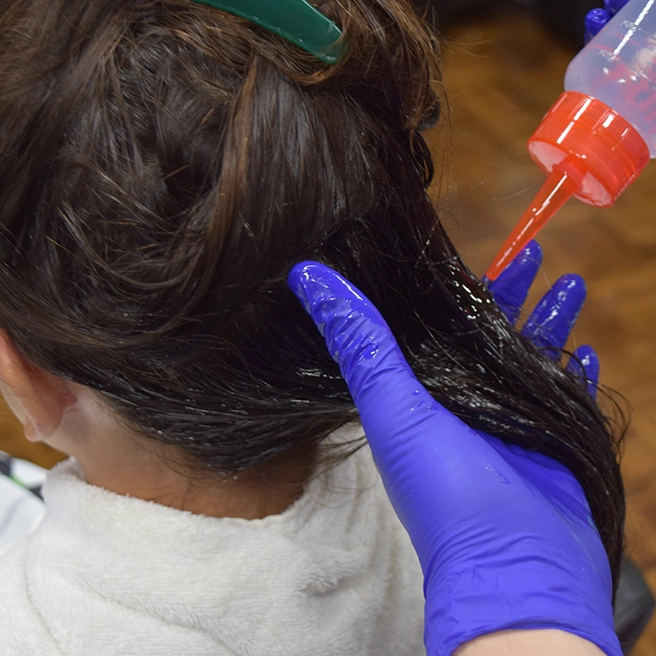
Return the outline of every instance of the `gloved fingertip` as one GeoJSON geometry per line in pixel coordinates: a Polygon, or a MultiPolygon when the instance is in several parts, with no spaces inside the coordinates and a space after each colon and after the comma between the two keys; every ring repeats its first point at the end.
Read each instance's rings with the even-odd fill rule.
{"type": "Polygon", "coordinates": [[[584,278],[578,274],[572,273],[561,275],[554,285],[554,287],[558,286],[562,288],[566,288],[570,294],[575,294],[584,300],[587,293],[587,287],[584,278]]]}
{"type": "Polygon", "coordinates": [[[598,356],[595,350],[590,345],[583,345],[575,350],[566,368],[570,372],[580,377],[586,381],[588,391],[594,399],[596,396],[600,370],[600,364],[598,356]]]}
{"type": "Polygon", "coordinates": [[[551,349],[550,357],[557,360],[560,356],[559,350],[564,347],[583,306],[587,292],[585,282],[582,277],[576,274],[565,274],[559,278],[538,303],[522,329],[521,334],[530,339],[538,346],[551,349]]]}
{"type": "Polygon", "coordinates": [[[587,294],[587,287],[583,278],[577,274],[565,274],[558,279],[552,288],[554,299],[558,306],[560,313],[569,321],[571,330],[584,304],[587,294]]]}
{"type": "Polygon", "coordinates": [[[507,283],[519,276],[523,280],[529,277],[532,281],[542,262],[542,249],[537,241],[531,240],[526,246],[499,275],[496,281],[490,281],[486,279],[489,288],[493,288],[507,283]]]}
{"type": "Polygon", "coordinates": [[[495,281],[490,281],[485,277],[483,281],[491,292],[497,304],[511,323],[515,323],[519,315],[521,308],[527,297],[528,291],[536,276],[542,261],[542,249],[537,241],[532,240],[504,270],[495,281]]]}
{"type": "Polygon", "coordinates": [[[288,275],[287,280],[287,284],[296,297],[303,306],[308,314],[311,314],[311,308],[309,302],[306,286],[313,270],[313,265],[319,265],[319,263],[310,261],[304,261],[293,266],[288,275]]]}
{"type": "Polygon", "coordinates": [[[376,307],[366,296],[349,281],[336,271],[321,263],[313,261],[305,261],[295,265],[288,275],[288,286],[303,305],[326,342],[331,357],[340,364],[344,376],[350,385],[350,371],[352,363],[360,361],[367,353],[375,351],[381,344],[398,349],[389,327],[376,307]]]}
{"type": "Polygon", "coordinates": [[[330,321],[334,322],[342,310],[355,304],[362,315],[378,323],[385,324],[378,311],[356,287],[337,272],[326,265],[315,261],[305,261],[294,265],[287,277],[288,285],[311,317],[322,335],[328,337],[326,333],[326,324],[330,321]]]}
{"type": "Polygon", "coordinates": [[[518,257],[525,261],[528,260],[535,262],[538,266],[542,264],[543,254],[540,244],[534,239],[529,242],[521,253],[518,257]]]}
{"type": "Polygon", "coordinates": [[[585,29],[584,41],[587,43],[596,36],[611,18],[611,13],[605,9],[597,8],[598,9],[593,9],[587,13],[584,21],[585,29]]]}

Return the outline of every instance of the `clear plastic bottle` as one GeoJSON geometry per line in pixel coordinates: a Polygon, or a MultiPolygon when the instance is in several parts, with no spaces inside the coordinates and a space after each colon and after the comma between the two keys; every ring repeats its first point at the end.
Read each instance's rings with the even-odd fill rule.
{"type": "Polygon", "coordinates": [[[609,106],[635,127],[648,146],[652,158],[656,157],[656,0],[633,0],[628,2],[571,62],[566,72],[564,86],[565,90],[581,92],[609,106]]]}
{"type": "Polygon", "coordinates": [[[548,112],[529,141],[529,153],[549,177],[485,274],[493,281],[571,195],[592,205],[603,207],[611,206],[656,154],[656,0],[630,0],[569,64],[565,79],[565,92],[548,112]]]}

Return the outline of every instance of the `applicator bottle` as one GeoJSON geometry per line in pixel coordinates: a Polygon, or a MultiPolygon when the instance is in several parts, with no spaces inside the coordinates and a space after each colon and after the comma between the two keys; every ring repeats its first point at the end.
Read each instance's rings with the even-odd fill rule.
{"type": "Polygon", "coordinates": [[[630,0],[570,63],[565,76],[565,91],[545,116],[528,143],[529,154],[548,176],[546,181],[487,271],[486,277],[494,281],[500,273],[571,196],[597,207],[610,207],[656,154],[656,0],[630,0]]]}

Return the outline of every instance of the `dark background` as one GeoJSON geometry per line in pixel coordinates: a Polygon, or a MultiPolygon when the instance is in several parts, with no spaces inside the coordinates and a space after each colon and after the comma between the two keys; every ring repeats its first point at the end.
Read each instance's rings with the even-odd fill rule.
{"type": "MultiPolygon", "coordinates": [[[[603,5],[602,0],[514,0],[514,4],[520,5],[532,12],[552,33],[554,37],[568,43],[573,46],[578,47],[583,46],[584,18],[589,10],[603,5]]],[[[457,22],[488,17],[492,14],[502,12],[507,9],[508,5],[513,4],[513,0],[414,0],[415,5],[421,10],[434,9],[439,28],[443,30],[447,29],[457,22]]]]}

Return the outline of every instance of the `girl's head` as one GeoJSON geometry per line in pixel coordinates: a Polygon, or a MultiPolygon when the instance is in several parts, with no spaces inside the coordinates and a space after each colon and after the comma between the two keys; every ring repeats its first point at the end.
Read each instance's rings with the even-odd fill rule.
{"type": "Polygon", "coordinates": [[[195,465],[221,474],[250,468],[279,454],[310,448],[356,414],[347,390],[317,331],[284,284],[289,268],[300,259],[320,259],[352,279],[382,310],[421,380],[441,402],[473,426],[551,455],[571,467],[585,488],[614,567],[621,547],[622,488],[605,419],[579,382],[514,334],[478,281],[468,272],[446,237],[424,190],[432,176],[431,160],[417,128],[436,111],[439,74],[435,39],[404,0],[317,0],[314,4],[344,30],[349,55],[332,66],[240,18],[185,0],[6,0],[0,13],[0,325],[27,359],[45,371],[93,390],[134,433],[177,447],[195,465]]]}
{"type": "Polygon", "coordinates": [[[436,105],[431,83],[438,75],[433,40],[403,2],[317,3],[349,33],[350,57],[337,66],[328,66],[284,40],[241,19],[186,0],[131,2],[22,0],[9,5],[0,18],[0,144],[2,255],[0,321],[22,352],[38,366],[96,390],[120,416],[145,435],[176,444],[217,471],[245,468],[301,440],[317,440],[354,414],[340,376],[284,285],[287,271],[301,257],[321,257],[356,278],[387,276],[378,261],[389,256],[385,244],[398,238],[386,223],[390,214],[398,215],[410,237],[412,205],[421,204],[429,164],[415,128],[436,105]]]}

